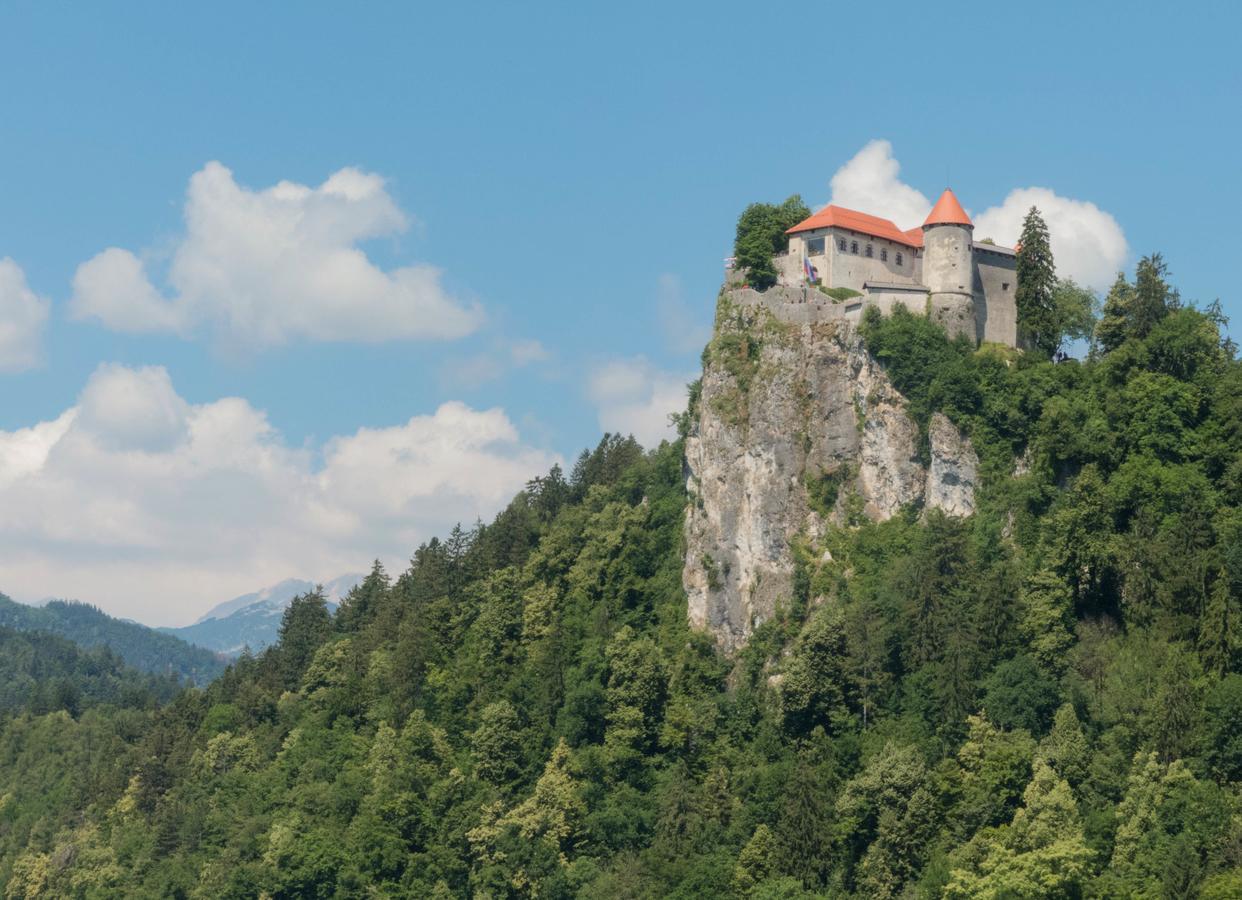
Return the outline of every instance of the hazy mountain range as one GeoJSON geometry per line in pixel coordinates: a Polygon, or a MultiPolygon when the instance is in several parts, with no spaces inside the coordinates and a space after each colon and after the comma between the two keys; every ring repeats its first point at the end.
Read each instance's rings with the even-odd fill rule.
{"type": "MultiPolygon", "coordinates": [[[[255,653],[275,642],[284,610],[294,597],[314,590],[315,582],[291,578],[260,590],[231,599],[212,608],[192,625],[180,627],[162,627],[159,631],[198,646],[229,655],[237,655],[247,647],[255,653]]],[[[348,592],[365,577],[352,572],[322,584],[330,607],[334,609],[348,592]]]]}

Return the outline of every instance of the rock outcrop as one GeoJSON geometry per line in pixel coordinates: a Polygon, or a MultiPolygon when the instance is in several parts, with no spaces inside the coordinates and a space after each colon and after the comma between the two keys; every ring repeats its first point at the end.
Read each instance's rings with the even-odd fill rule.
{"type": "Polygon", "coordinates": [[[709,630],[727,651],[743,646],[754,627],[772,615],[778,603],[790,599],[794,572],[793,542],[803,540],[813,544],[829,524],[847,524],[863,516],[880,521],[913,504],[959,516],[973,513],[978,461],[970,443],[945,416],[934,415],[928,427],[928,453],[920,454],[918,424],[906,413],[906,402],[865,348],[843,305],[813,291],[775,288],[763,294],[741,288],[721,294],[714,336],[706,354],[701,393],[685,452],[690,502],[685,529],[687,545],[683,575],[692,625],[709,630]]]}

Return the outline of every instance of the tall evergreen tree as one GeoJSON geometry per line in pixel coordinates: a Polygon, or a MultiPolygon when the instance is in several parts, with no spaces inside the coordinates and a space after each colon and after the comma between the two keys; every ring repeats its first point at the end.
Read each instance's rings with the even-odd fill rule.
{"type": "Polygon", "coordinates": [[[1111,352],[1123,343],[1129,335],[1129,318],[1134,292],[1133,286],[1129,283],[1123,272],[1119,272],[1104,301],[1101,316],[1095,327],[1094,339],[1097,347],[1105,353],[1111,352]]]}
{"type": "Polygon", "coordinates": [[[1032,206],[1024,220],[1017,257],[1016,277],[1017,285],[1015,298],[1020,332],[1030,344],[1031,349],[1047,357],[1052,357],[1060,348],[1062,336],[1054,293],[1057,285],[1053,255],[1051,250],[1048,228],[1038,209],[1032,206]]]}
{"type": "Polygon", "coordinates": [[[1131,335],[1143,339],[1171,311],[1180,306],[1180,298],[1176,291],[1171,288],[1167,281],[1168,270],[1161,254],[1154,253],[1141,259],[1137,266],[1133,298],[1131,304],[1129,322],[1131,335]]]}

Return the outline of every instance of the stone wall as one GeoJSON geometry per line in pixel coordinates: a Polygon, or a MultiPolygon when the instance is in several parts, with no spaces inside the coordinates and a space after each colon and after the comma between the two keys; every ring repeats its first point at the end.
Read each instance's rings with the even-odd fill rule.
{"type": "Polygon", "coordinates": [[[980,340],[1000,343],[1013,347],[1017,347],[1016,276],[1016,260],[1013,254],[987,250],[976,244],[974,293],[976,297],[975,310],[977,321],[977,333],[980,340]]]}

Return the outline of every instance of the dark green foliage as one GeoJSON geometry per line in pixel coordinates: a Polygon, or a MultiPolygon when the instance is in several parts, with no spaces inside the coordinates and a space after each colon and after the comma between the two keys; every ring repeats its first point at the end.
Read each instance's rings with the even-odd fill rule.
{"type": "MultiPolygon", "coordinates": [[[[1141,259],[1137,265],[1135,282],[1131,285],[1120,272],[1103,305],[1102,316],[1095,329],[1095,338],[1098,348],[1106,353],[1117,350],[1129,339],[1144,339],[1173,312],[1181,308],[1180,295],[1167,282],[1168,269],[1160,253],[1155,253],[1141,259]]],[[[1215,325],[1223,324],[1217,307],[1214,315],[1210,310],[1206,317],[1215,333],[1215,325]]],[[[1153,343],[1150,348],[1159,351],[1159,343],[1153,343]]]]}
{"type": "Polygon", "coordinates": [[[810,216],[810,211],[798,195],[793,195],[780,204],[754,203],[748,206],[738,219],[734,248],[736,266],[747,271],[747,279],[750,286],[763,290],[776,282],[776,273],[773,260],[775,254],[784,252],[788,246],[787,229],[810,216]]]}
{"type": "Polygon", "coordinates": [[[993,722],[1007,729],[1023,729],[1035,735],[1041,735],[1051,723],[1053,713],[1060,701],[1057,684],[1026,655],[1022,655],[998,664],[982,684],[983,692],[982,705],[993,722]]]}
{"type": "Polygon", "coordinates": [[[87,650],[59,636],[40,632],[18,631],[0,625],[0,714],[23,711],[38,715],[60,710],[76,717],[85,710],[101,704],[144,707],[172,697],[181,685],[176,675],[150,676],[127,668],[121,658],[105,647],[87,650]]]}
{"type": "Polygon", "coordinates": [[[1037,208],[1032,207],[1024,219],[1016,261],[1016,284],[1015,299],[1020,333],[1034,351],[1046,358],[1052,357],[1061,346],[1062,336],[1055,295],[1057,282],[1047,226],[1037,208]]]}
{"type": "MultiPolygon", "coordinates": [[[[1081,363],[950,342],[931,322],[905,314],[867,319],[863,335],[925,428],[941,412],[970,437],[984,462],[975,515],[963,520],[919,508],[798,538],[792,590],[732,660],[687,624],[681,576],[686,498],[680,440],[645,453],[633,440],[609,434],[565,475],[558,468],[532,481],[492,523],[456,529],[415,549],[408,569],[390,579],[378,565],[332,618],[317,592],[298,598],[286,612],[280,644],[236,663],[203,690],[135,674],[103,651],[80,651],[56,637],[0,631],[6,710],[0,718],[0,876],[10,896],[397,897],[1237,897],[1242,868],[1242,643],[1242,373],[1216,311],[1180,308],[1166,286],[1162,313],[1142,336],[1123,317],[1121,339],[1081,363]]],[[[838,500],[849,479],[832,476],[810,485],[822,508],[838,500]]],[[[756,336],[735,334],[725,348],[744,375],[756,336]]]]}
{"type": "Polygon", "coordinates": [[[172,674],[203,685],[216,677],[225,668],[225,661],[216,654],[141,625],[113,618],[89,604],[54,600],[38,608],[21,605],[0,593],[0,625],[22,631],[39,631],[62,636],[84,648],[107,647],[132,667],[158,675],[172,674]]]}

